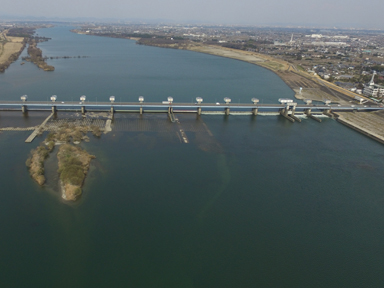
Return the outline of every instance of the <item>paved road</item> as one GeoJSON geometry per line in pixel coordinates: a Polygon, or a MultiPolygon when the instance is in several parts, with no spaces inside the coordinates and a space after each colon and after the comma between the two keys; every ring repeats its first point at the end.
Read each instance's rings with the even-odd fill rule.
{"type": "MultiPolygon", "coordinates": [[[[147,102],[143,103],[135,102],[117,102],[113,103],[107,102],[58,102],[36,101],[29,101],[25,102],[19,101],[0,101],[0,110],[21,110],[21,106],[26,106],[28,110],[46,110],[51,109],[52,106],[56,106],[57,111],[64,110],[80,110],[82,106],[90,110],[110,110],[111,106],[116,110],[138,110],[138,108],[143,107],[143,109],[156,110],[165,110],[170,106],[172,106],[174,110],[197,110],[198,107],[212,111],[221,111],[226,108],[229,108],[236,111],[244,110],[249,111],[253,108],[257,108],[260,110],[273,110],[278,111],[283,108],[285,108],[285,104],[270,104],[232,103],[228,104],[222,103],[203,103],[199,104],[187,103],[172,103],[147,102]]],[[[350,110],[365,111],[384,110],[384,107],[377,105],[360,105],[356,104],[346,105],[333,104],[329,105],[322,104],[316,105],[297,104],[296,109],[298,111],[303,111],[307,109],[320,110],[326,110],[330,109],[334,111],[341,111],[350,110]]]]}

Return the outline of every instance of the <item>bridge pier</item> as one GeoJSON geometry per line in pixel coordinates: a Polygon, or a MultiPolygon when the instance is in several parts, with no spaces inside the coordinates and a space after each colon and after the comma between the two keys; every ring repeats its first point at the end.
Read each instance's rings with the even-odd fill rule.
{"type": "Polygon", "coordinates": [[[308,117],[309,118],[310,118],[320,123],[322,120],[312,115],[311,110],[312,109],[307,109],[306,108],[305,113],[308,117]]]}
{"type": "Polygon", "coordinates": [[[230,113],[230,108],[228,107],[226,108],[225,109],[225,115],[229,115],[230,113]]]}
{"type": "Polygon", "coordinates": [[[301,123],[301,119],[295,116],[295,111],[297,103],[296,105],[296,103],[292,103],[292,108],[290,116],[292,118],[298,122],[301,123]]]}
{"type": "Polygon", "coordinates": [[[27,106],[26,105],[22,105],[21,109],[23,114],[25,114],[27,111],[27,106]]]}
{"type": "Polygon", "coordinates": [[[202,111],[201,107],[198,107],[197,112],[198,115],[201,115],[201,109],[202,111]]]}
{"type": "Polygon", "coordinates": [[[281,115],[291,122],[293,122],[291,123],[295,122],[295,120],[289,116],[287,112],[284,110],[286,110],[285,108],[280,111],[280,115],[281,115]]]}
{"type": "Polygon", "coordinates": [[[86,110],[85,111],[85,106],[81,106],[81,113],[84,114],[85,114],[86,110]]]}
{"type": "Polygon", "coordinates": [[[143,113],[143,107],[140,107],[140,115],[144,114],[143,113]]]}
{"type": "Polygon", "coordinates": [[[252,114],[256,116],[258,113],[258,108],[253,108],[252,110],[252,114]]]}
{"type": "Polygon", "coordinates": [[[288,116],[288,113],[290,109],[290,106],[291,105],[287,104],[284,110],[285,117],[286,116],[288,116]]]}
{"type": "Polygon", "coordinates": [[[325,115],[331,118],[335,118],[333,116],[333,114],[331,114],[331,109],[326,109],[328,110],[324,110],[323,113],[325,115]]]}
{"type": "Polygon", "coordinates": [[[56,106],[52,106],[52,108],[51,109],[53,114],[55,114],[57,111],[56,106]]]}
{"type": "Polygon", "coordinates": [[[286,107],[281,110],[280,113],[281,115],[293,123],[294,122],[296,121],[300,123],[301,121],[301,119],[295,116],[295,109],[297,104],[295,103],[287,103],[286,107]],[[290,108],[292,105],[292,110],[290,110],[290,108]],[[291,114],[288,113],[291,111],[291,114]]]}

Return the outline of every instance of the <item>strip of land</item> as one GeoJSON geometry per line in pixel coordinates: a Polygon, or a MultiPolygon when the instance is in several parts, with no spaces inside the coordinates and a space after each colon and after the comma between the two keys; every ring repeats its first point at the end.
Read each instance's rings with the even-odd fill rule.
{"type": "Polygon", "coordinates": [[[42,51],[41,49],[37,47],[37,43],[35,40],[31,40],[29,41],[28,54],[31,56],[24,59],[27,61],[31,61],[41,69],[42,69],[45,71],[54,71],[54,67],[46,63],[45,60],[42,55],[42,51]]]}
{"type": "Polygon", "coordinates": [[[44,61],[48,58],[43,57],[41,49],[36,46],[40,42],[49,40],[49,38],[41,37],[34,37],[32,36],[34,29],[26,31],[25,37],[7,36],[8,30],[3,31],[0,35],[0,72],[4,72],[8,68],[12,62],[16,61],[26,46],[27,41],[29,45],[28,50],[29,57],[24,57],[24,60],[32,62],[45,71],[54,71],[54,67],[48,64],[44,61]]]}
{"type": "Polygon", "coordinates": [[[4,72],[5,69],[9,67],[10,64],[16,60],[24,49],[26,44],[24,38],[22,37],[11,37],[6,35],[6,31],[5,31],[1,33],[0,42],[0,72],[4,72]]]}

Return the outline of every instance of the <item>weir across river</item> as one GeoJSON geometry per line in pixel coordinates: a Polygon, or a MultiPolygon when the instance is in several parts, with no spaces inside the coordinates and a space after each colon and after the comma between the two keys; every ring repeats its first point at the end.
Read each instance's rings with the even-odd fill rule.
{"type": "Polygon", "coordinates": [[[268,113],[279,113],[290,120],[297,120],[294,114],[304,114],[308,115],[319,114],[324,114],[331,117],[330,112],[345,112],[349,111],[364,112],[384,110],[383,105],[369,104],[365,105],[357,103],[351,103],[351,105],[344,105],[327,103],[321,104],[300,104],[294,103],[290,102],[275,104],[252,103],[254,104],[242,103],[174,103],[170,101],[148,103],[140,102],[92,102],[88,101],[72,102],[24,101],[0,101],[0,111],[21,111],[25,113],[28,111],[52,111],[53,113],[60,112],[79,112],[83,113],[90,112],[110,112],[117,113],[121,112],[130,113],[169,113],[172,120],[172,113],[185,113],[210,114],[223,114],[256,115],[260,112],[268,113]]]}
{"type": "MultiPolygon", "coordinates": [[[[27,97],[24,95],[21,101],[0,101],[0,111],[20,111],[26,115],[29,111],[50,111],[50,115],[41,125],[34,127],[34,131],[25,142],[31,143],[36,136],[45,131],[52,129],[60,123],[45,125],[50,121],[51,117],[56,115],[60,112],[75,112],[83,114],[83,118],[86,119],[86,115],[103,112],[109,115],[100,128],[106,132],[112,131],[113,121],[115,113],[135,113],[139,114],[162,113],[167,113],[169,120],[173,123],[179,121],[174,113],[194,113],[198,115],[206,114],[217,115],[253,115],[264,114],[279,115],[292,122],[301,122],[304,115],[308,118],[321,122],[320,114],[333,118],[336,114],[332,112],[370,112],[384,110],[383,105],[379,105],[371,102],[363,104],[353,100],[348,105],[334,104],[327,101],[325,103],[315,104],[310,100],[306,100],[303,104],[294,103],[292,99],[279,99],[280,104],[268,104],[258,103],[258,99],[253,98],[251,103],[230,103],[230,98],[224,98],[225,103],[202,103],[202,98],[197,97],[197,103],[174,103],[172,97],[168,97],[168,101],[158,102],[144,102],[142,97],[138,98],[140,102],[114,102],[114,98],[110,97],[111,102],[96,102],[86,101],[85,95],[81,97],[79,102],[56,101],[56,96],[52,96],[50,101],[27,101],[27,97]]],[[[180,128],[180,137],[186,144],[188,142],[183,129],[180,128]]],[[[0,129],[6,131],[11,129],[8,127],[0,129]]],[[[28,127],[23,130],[31,130],[33,127],[28,127]]]]}

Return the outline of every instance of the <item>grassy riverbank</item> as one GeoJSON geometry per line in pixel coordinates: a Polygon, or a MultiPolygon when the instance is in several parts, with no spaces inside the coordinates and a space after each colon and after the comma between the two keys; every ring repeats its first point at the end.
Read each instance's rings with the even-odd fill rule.
{"type": "Polygon", "coordinates": [[[26,44],[24,38],[22,37],[13,37],[7,36],[4,32],[0,40],[0,72],[4,72],[9,66],[10,64],[16,60],[24,49],[26,44]]]}

